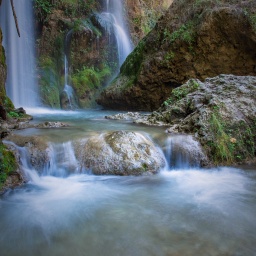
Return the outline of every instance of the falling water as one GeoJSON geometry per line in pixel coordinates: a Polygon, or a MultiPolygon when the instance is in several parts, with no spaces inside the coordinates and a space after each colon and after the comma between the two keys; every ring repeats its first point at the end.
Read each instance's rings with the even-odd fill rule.
{"type": "Polygon", "coordinates": [[[200,145],[196,140],[194,140],[192,136],[182,135],[174,135],[176,136],[171,136],[166,139],[164,149],[165,154],[167,163],[169,169],[187,169],[192,168],[199,167],[207,161],[205,154],[204,154],[200,145]]]}
{"type": "Polygon", "coordinates": [[[106,12],[103,12],[102,15],[106,17],[113,25],[115,35],[117,43],[118,52],[119,60],[119,66],[121,66],[123,62],[124,62],[126,58],[131,52],[133,48],[127,27],[124,20],[123,7],[123,1],[117,0],[107,0],[105,8],[106,12]]]}
{"type": "Polygon", "coordinates": [[[66,93],[69,105],[68,108],[71,109],[78,108],[75,98],[75,93],[73,88],[70,84],[69,77],[69,70],[68,55],[68,51],[71,37],[73,30],[70,30],[67,34],[65,40],[65,47],[64,66],[64,82],[65,82],[63,91],[66,93]]]}
{"type": "Polygon", "coordinates": [[[7,94],[11,99],[16,107],[34,107],[40,105],[35,70],[36,65],[35,58],[35,38],[34,31],[33,8],[33,0],[22,0],[14,1],[14,4],[19,26],[21,37],[18,37],[12,12],[10,2],[9,0],[3,0],[0,10],[0,22],[3,33],[3,42],[6,53],[8,70],[6,86],[7,94]]]}

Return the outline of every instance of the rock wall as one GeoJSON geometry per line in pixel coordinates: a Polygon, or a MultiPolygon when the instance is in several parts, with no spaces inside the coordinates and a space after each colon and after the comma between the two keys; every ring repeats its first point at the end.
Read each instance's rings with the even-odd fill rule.
{"type": "Polygon", "coordinates": [[[191,78],[197,78],[203,81],[206,77],[212,77],[221,74],[250,75],[256,75],[256,1],[245,1],[241,2],[237,0],[216,2],[217,1],[199,1],[185,0],[183,1],[175,0],[162,19],[158,22],[156,26],[139,44],[123,65],[119,76],[102,94],[97,102],[106,108],[133,110],[153,110],[159,107],[164,100],[168,98],[173,88],[179,86],[191,78]]]}
{"type": "Polygon", "coordinates": [[[140,40],[149,32],[153,29],[157,21],[165,12],[174,0],[125,0],[125,3],[127,12],[127,16],[130,29],[132,38],[135,45],[137,45],[140,40]]]}
{"type": "MultiPolygon", "coordinates": [[[[40,58],[39,62],[41,73],[40,86],[43,100],[45,104],[55,108],[70,108],[68,98],[64,90],[65,83],[64,78],[64,53],[67,57],[68,61],[68,84],[74,88],[79,107],[94,107],[96,104],[95,99],[102,87],[104,87],[113,74],[117,72],[117,53],[108,47],[116,44],[114,35],[110,35],[103,29],[97,14],[102,8],[100,4],[96,1],[88,3],[84,2],[81,6],[75,6],[74,4],[66,5],[61,3],[54,5],[39,26],[40,30],[38,49],[40,58]]],[[[41,20],[38,15],[37,20],[41,20]]]]}

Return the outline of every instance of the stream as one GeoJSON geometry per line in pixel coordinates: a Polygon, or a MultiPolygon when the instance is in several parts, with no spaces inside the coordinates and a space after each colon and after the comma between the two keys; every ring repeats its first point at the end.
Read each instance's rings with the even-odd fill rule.
{"type": "MultiPolygon", "coordinates": [[[[158,175],[144,176],[97,176],[85,173],[62,176],[46,174],[39,176],[33,169],[34,177],[27,184],[9,191],[0,197],[0,228],[2,232],[0,239],[0,256],[44,256],[93,256],[97,255],[112,256],[116,255],[129,256],[165,256],[210,255],[251,256],[256,255],[256,168],[243,167],[239,168],[223,167],[208,169],[202,169],[188,164],[182,165],[185,160],[181,158],[181,163],[172,166],[168,163],[158,175]]],[[[135,125],[129,121],[119,121],[107,120],[103,116],[116,113],[112,111],[91,110],[83,111],[49,111],[37,109],[27,111],[34,116],[34,123],[49,121],[60,121],[70,124],[68,128],[40,129],[32,128],[16,132],[22,135],[35,135],[42,136],[50,143],[59,144],[86,137],[106,131],[126,130],[135,131],[146,134],[163,150],[170,137],[162,128],[135,125]]],[[[170,158],[171,151],[167,150],[164,155],[170,158]]],[[[185,143],[182,136],[179,143],[185,143]]]]}

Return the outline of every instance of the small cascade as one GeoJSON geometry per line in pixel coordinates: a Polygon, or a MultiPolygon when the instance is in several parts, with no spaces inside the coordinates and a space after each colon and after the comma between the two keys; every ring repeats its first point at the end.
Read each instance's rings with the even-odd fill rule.
{"type": "Polygon", "coordinates": [[[196,140],[194,140],[192,136],[184,135],[174,135],[176,136],[172,136],[168,137],[165,143],[164,150],[165,155],[167,163],[167,168],[172,170],[173,169],[186,169],[200,167],[207,161],[205,154],[204,154],[200,145],[196,140]]]}
{"type": "Polygon", "coordinates": [[[21,169],[24,176],[24,180],[29,181],[38,182],[40,179],[38,174],[34,169],[31,164],[30,153],[29,155],[28,151],[26,147],[20,147],[15,144],[15,143],[8,141],[4,141],[4,144],[11,148],[18,153],[20,162],[20,169],[21,169]]]}
{"type": "Polygon", "coordinates": [[[11,99],[16,107],[32,107],[39,106],[40,102],[38,89],[36,75],[36,65],[35,42],[33,8],[33,0],[23,0],[15,1],[14,3],[20,31],[20,38],[18,37],[12,11],[10,1],[4,0],[2,3],[0,10],[0,22],[3,33],[3,44],[5,49],[8,69],[7,80],[6,84],[7,94],[11,99]]]}
{"type": "Polygon", "coordinates": [[[124,20],[123,9],[123,2],[119,0],[108,0],[107,2],[106,0],[105,8],[104,6],[105,11],[98,15],[96,17],[101,26],[105,29],[106,32],[110,34],[113,32],[116,39],[117,48],[118,52],[118,59],[119,67],[122,65],[126,58],[131,52],[133,48],[129,34],[129,33],[124,20]]]}
{"type": "Polygon", "coordinates": [[[43,175],[61,177],[65,177],[72,173],[78,173],[80,169],[79,164],[75,156],[74,148],[73,147],[71,141],[59,144],[50,144],[49,149],[49,157],[50,161],[49,162],[46,166],[44,170],[43,175]]]}

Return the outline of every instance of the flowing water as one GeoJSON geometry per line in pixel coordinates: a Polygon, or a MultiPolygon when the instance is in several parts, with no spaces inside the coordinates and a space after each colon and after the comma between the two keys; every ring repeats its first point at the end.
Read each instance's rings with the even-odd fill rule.
{"type": "Polygon", "coordinates": [[[0,10],[0,24],[3,31],[3,43],[6,53],[6,57],[8,69],[6,87],[8,96],[10,97],[16,107],[30,107],[39,106],[40,102],[37,85],[36,71],[35,42],[33,10],[33,0],[18,0],[14,1],[14,4],[19,26],[20,34],[20,38],[18,37],[12,12],[11,5],[9,0],[3,0],[0,10]]]}
{"type": "Polygon", "coordinates": [[[251,256],[256,254],[256,170],[238,169],[227,167],[211,169],[201,169],[194,164],[190,165],[184,154],[184,149],[195,150],[197,146],[190,137],[183,136],[173,137],[165,133],[162,128],[138,126],[130,122],[107,120],[103,117],[111,113],[97,110],[71,112],[51,111],[33,112],[35,122],[59,120],[70,124],[70,128],[52,129],[29,129],[20,133],[26,135],[31,134],[42,136],[49,142],[52,165],[40,177],[26,162],[26,154],[23,150],[23,165],[30,174],[30,182],[14,190],[9,191],[0,197],[0,228],[2,232],[0,239],[0,255],[7,256],[39,255],[56,256],[86,256],[105,255],[144,256],[210,255],[251,256]],[[107,130],[132,130],[147,134],[164,150],[168,165],[158,175],[135,177],[99,176],[76,172],[77,163],[71,144],[71,140],[84,138],[107,130]],[[176,144],[189,144],[183,147],[183,155],[177,163],[172,159],[173,154],[179,155],[174,149],[176,144]],[[67,174],[70,169],[73,174],[67,174]],[[180,162],[186,163],[183,167],[180,162]]]}
{"type": "Polygon", "coordinates": [[[123,11],[124,8],[122,0],[108,0],[105,4],[105,11],[100,14],[97,18],[100,23],[105,29],[106,32],[107,30],[110,34],[112,28],[116,39],[119,60],[118,61],[119,67],[122,65],[126,58],[131,52],[133,48],[131,41],[130,35],[124,19],[125,14],[123,11]]]}

